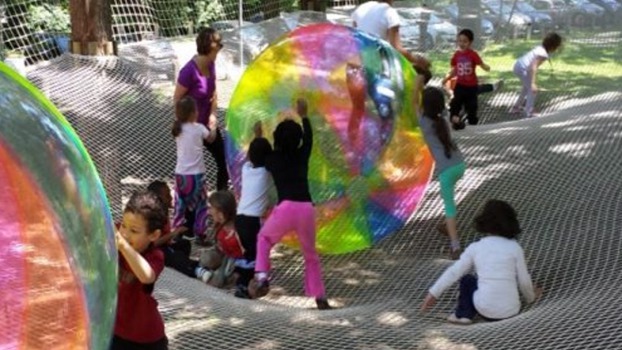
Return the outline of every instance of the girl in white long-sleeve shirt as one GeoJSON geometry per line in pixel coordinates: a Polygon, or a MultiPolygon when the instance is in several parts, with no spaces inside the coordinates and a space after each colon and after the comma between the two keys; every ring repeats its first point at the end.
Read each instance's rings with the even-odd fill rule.
{"type": "Polygon", "coordinates": [[[523,250],[515,239],[520,232],[520,228],[515,211],[508,203],[498,200],[489,200],[485,205],[482,211],[475,219],[475,229],[489,236],[469,245],[457,261],[443,273],[430,289],[421,307],[423,311],[434,305],[436,301],[445,290],[460,279],[460,294],[455,312],[448,317],[449,322],[469,325],[478,314],[486,320],[498,320],[507,318],[517,315],[520,311],[521,304],[519,296],[519,290],[528,303],[532,303],[540,293],[539,289],[534,289],[525,261],[523,250]],[[467,274],[473,267],[476,275],[467,274]]]}

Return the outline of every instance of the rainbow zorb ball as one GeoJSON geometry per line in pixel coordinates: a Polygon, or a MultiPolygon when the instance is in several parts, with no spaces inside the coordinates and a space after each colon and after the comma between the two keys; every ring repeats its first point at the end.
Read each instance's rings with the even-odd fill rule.
{"type": "Polygon", "coordinates": [[[387,43],[351,28],[330,24],[317,24],[296,29],[268,47],[249,65],[237,86],[229,106],[226,118],[227,139],[226,151],[229,168],[235,187],[239,191],[241,170],[248,147],[253,138],[253,126],[260,120],[265,134],[272,142],[272,132],[285,115],[291,114],[297,98],[305,98],[308,102],[310,119],[313,130],[313,148],[308,174],[312,197],[316,206],[317,249],[322,253],[337,254],[360,250],[368,247],[401,228],[414,212],[423,195],[433,168],[433,161],[421,134],[413,104],[415,73],[409,63],[387,43]]]}
{"type": "Polygon", "coordinates": [[[34,87],[34,86],[0,62],[0,204],[0,256],[3,262],[0,277],[0,349],[107,349],[111,337],[116,305],[117,277],[117,256],[111,219],[104,190],[91,160],[75,132],[54,106],[34,87]]]}

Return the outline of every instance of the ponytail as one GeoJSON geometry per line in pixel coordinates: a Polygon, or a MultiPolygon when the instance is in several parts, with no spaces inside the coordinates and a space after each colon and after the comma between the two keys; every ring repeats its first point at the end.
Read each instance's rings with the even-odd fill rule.
{"type": "Polygon", "coordinates": [[[182,129],[182,124],[179,120],[175,120],[173,124],[172,130],[172,134],[174,138],[178,137],[181,133],[182,129]]]}
{"type": "Polygon", "coordinates": [[[176,119],[173,124],[172,131],[173,137],[178,137],[181,133],[183,124],[191,121],[195,115],[197,111],[196,103],[193,97],[188,96],[184,96],[176,103],[175,108],[176,119]]]}
{"type": "Polygon", "coordinates": [[[451,158],[451,151],[455,151],[456,147],[451,138],[449,128],[446,121],[443,119],[442,115],[445,108],[445,101],[443,92],[439,89],[434,87],[428,87],[424,89],[422,100],[424,117],[430,118],[433,122],[433,127],[435,134],[442,144],[444,149],[444,153],[447,158],[451,158]]]}

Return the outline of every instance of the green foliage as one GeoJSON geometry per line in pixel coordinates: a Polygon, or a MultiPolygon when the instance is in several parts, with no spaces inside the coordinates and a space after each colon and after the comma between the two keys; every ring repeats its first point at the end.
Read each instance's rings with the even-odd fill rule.
{"type": "Polygon", "coordinates": [[[66,33],[70,32],[70,17],[67,9],[60,5],[41,4],[43,5],[38,5],[30,6],[28,10],[28,26],[32,31],[37,32],[41,31],[55,33],[66,33]]]}
{"type": "Polygon", "coordinates": [[[192,23],[192,8],[190,7],[189,0],[170,0],[165,2],[159,1],[155,3],[155,9],[159,24],[161,29],[160,34],[166,37],[176,36],[185,31],[189,24],[192,23]]]}
{"type": "Polygon", "coordinates": [[[194,15],[195,13],[194,24],[195,28],[198,28],[206,26],[215,21],[221,20],[225,18],[225,9],[223,5],[218,1],[208,1],[200,0],[194,2],[194,15]]]}

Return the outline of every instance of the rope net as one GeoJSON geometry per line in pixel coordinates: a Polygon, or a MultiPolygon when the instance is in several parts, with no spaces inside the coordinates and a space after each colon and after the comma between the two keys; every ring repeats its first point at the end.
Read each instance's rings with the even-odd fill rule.
{"type": "MultiPolygon", "coordinates": [[[[331,302],[337,310],[316,312],[313,300],[302,296],[302,261],[300,253],[278,246],[273,255],[274,278],[270,295],[258,301],[236,299],[231,290],[215,289],[166,268],[155,289],[165,321],[172,349],[203,349],[217,346],[227,349],[618,349],[622,336],[615,328],[622,320],[618,299],[618,281],[622,276],[620,260],[622,245],[617,233],[621,223],[622,183],[617,179],[622,155],[622,94],[618,88],[622,82],[622,69],[617,63],[587,64],[579,71],[567,71],[563,63],[574,52],[602,52],[620,57],[622,34],[618,28],[569,35],[564,53],[541,69],[539,80],[552,80],[538,98],[542,118],[521,119],[504,112],[517,97],[516,85],[480,98],[480,124],[454,134],[469,163],[467,172],[457,187],[460,232],[463,245],[480,238],[471,227],[471,220],[487,198],[507,199],[518,211],[523,233],[520,237],[534,282],[545,289],[543,298],[511,319],[462,327],[444,323],[455,304],[456,288],[446,292],[432,311],[422,315],[417,310],[430,285],[451,262],[445,259],[447,240],[436,232],[436,226],[442,219],[443,212],[437,180],[432,180],[420,207],[406,227],[369,250],[347,255],[322,257],[325,285],[331,302]]],[[[65,54],[30,68],[28,77],[59,107],[80,135],[96,165],[108,194],[114,216],[119,217],[124,200],[135,190],[158,178],[172,184],[176,149],[169,130],[172,118],[172,83],[179,58],[194,52],[191,36],[177,41],[159,39],[120,46],[119,57],[93,58],[65,54]]],[[[305,24],[321,16],[310,12],[266,20],[256,25],[266,29],[263,44],[291,29],[293,19],[305,24]]],[[[219,115],[222,119],[236,82],[234,75],[223,75],[218,83],[219,115]]],[[[142,2],[132,10],[144,14],[145,25],[164,1],[142,2]]],[[[236,63],[237,47],[227,42],[219,69],[236,63]]],[[[511,78],[513,60],[495,62],[496,78],[511,78]]],[[[437,65],[449,60],[451,49],[441,48],[429,54],[437,65]]],[[[215,165],[207,152],[208,184],[215,184],[215,165]]],[[[492,46],[483,53],[484,60],[499,53],[492,46]]],[[[432,85],[438,85],[443,71],[437,67],[432,85]]],[[[224,38],[240,37],[239,31],[223,31],[224,38]]],[[[516,42],[512,44],[531,48],[534,42],[516,42]]],[[[249,48],[245,59],[253,59],[249,48]]]]}

